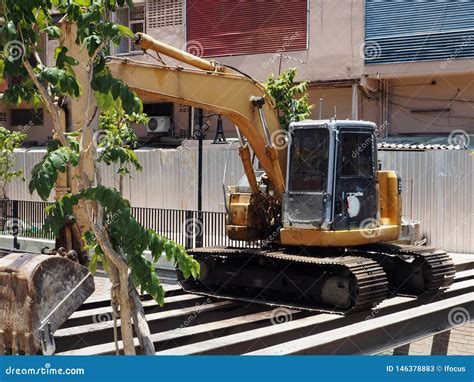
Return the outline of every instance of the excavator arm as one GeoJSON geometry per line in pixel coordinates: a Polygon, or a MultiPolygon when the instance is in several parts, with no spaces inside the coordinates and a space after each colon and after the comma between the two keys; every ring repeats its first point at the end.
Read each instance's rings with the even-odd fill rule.
{"type": "MultiPolygon", "coordinates": [[[[247,152],[246,143],[251,147],[267,176],[272,190],[280,197],[284,191],[285,183],[284,175],[286,164],[286,149],[277,150],[276,140],[281,138],[280,126],[273,99],[261,84],[247,76],[211,61],[200,58],[158,41],[144,34],[137,34],[137,44],[144,49],[150,49],[160,54],[166,55],[198,69],[190,69],[179,66],[156,65],[112,57],[107,64],[113,76],[122,80],[144,100],[149,99],[176,102],[218,113],[226,117],[234,124],[245,139],[241,141],[241,155],[247,177],[251,177],[247,152]]],[[[254,179],[249,179],[250,185],[256,184],[254,179]]],[[[254,194],[259,191],[252,186],[254,194]]]]}

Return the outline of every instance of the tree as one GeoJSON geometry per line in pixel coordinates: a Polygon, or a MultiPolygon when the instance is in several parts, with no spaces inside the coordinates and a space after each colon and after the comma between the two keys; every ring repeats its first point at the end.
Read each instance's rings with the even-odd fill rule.
{"type": "Polygon", "coordinates": [[[20,170],[15,170],[16,158],[15,160],[14,150],[21,147],[22,142],[26,139],[26,134],[19,132],[12,132],[0,126],[0,199],[3,199],[7,197],[6,190],[9,183],[16,178],[21,177],[24,173],[20,170]]]}
{"type": "Polygon", "coordinates": [[[303,81],[297,84],[293,83],[297,73],[295,68],[291,68],[276,77],[272,73],[268,78],[264,84],[266,88],[275,100],[281,128],[288,131],[289,123],[300,121],[310,116],[312,107],[309,103],[307,91],[308,87],[308,81],[303,81]]]}
{"type": "MultiPolygon", "coordinates": [[[[169,260],[173,260],[186,277],[198,277],[199,264],[187,255],[183,247],[140,225],[131,214],[130,204],[117,190],[101,185],[101,176],[97,161],[131,163],[135,160],[129,149],[114,141],[105,154],[98,154],[93,138],[98,130],[97,116],[115,109],[123,115],[131,116],[142,111],[142,103],[123,81],[112,77],[106,65],[106,58],[110,53],[110,45],[133,35],[127,27],[112,22],[111,17],[118,7],[133,6],[133,0],[3,0],[4,23],[0,30],[0,49],[4,54],[0,63],[0,75],[23,78],[19,85],[10,85],[4,94],[4,100],[17,105],[25,103],[37,108],[41,106],[51,115],[54,140],[48,147],[46,155],[33,169],[29,190],[37,193],[43,199],[47,199],[56,184],[62,185],[56,192],[56,202],[49,207],[46,227],[59,237],[68,223],[74,238],[73,242],[94,252],[89,263],[92,270],[99,261],[103,263],[113,284],[112,294],[120,308],[121,332],[125,354],[135,354],[132,326],[133,317],[143,353],[151,355],[154,351],[136,288],[151,294],[161,306],[164,301],[164,292],[152,264],[142,255],[146,249],[150,250],[155,262],[164,252],[169,260]],[[50,39],[59,39],[59,46],[55,52],[53,66],[47,67],[40,58],[40,42],[43,35],[50,39]],[[53,25],[52,11],[65,15],[59,25],[53,25]],[[72,121],[67,126],[67,114],[72,121]],[[65,186],[69,191],[63,192],[65,186]]],[[[111,130],[108,137],[113,138],[117,132],[111,130]]]]}
{"type": "Polygon", "coordinates": [[[140,172],[142,168],[134,151],[138,146],[138,139],[131,125],[134,124],[147,123],[148,118],[145,114],[139,113],[127,114],[122,110],[115,109],[102,113],[99,119],[99,134],[96,135],[95,144],[102,150],[98,157],[98,162],[103,162],[109,165],[113,163],[119,164],[118,172],[119,178],[119,192],[123,194],[123,180],[125,175],[129,173],[129,166],[131,165],[140,172]]]}

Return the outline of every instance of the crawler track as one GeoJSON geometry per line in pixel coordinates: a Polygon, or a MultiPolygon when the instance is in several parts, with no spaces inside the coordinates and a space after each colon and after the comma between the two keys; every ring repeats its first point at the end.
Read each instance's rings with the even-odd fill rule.
{"type": "Polygon", "coordinates": [[[384,300],[387,294],[388,281],[382,268],[374,260],[358,256],[342,256],[342,252],[338,252],[339,256],[322,256],[296,255],[288,251],[280,251],[227,248],[198,248],[189,252],[201,263],[202,279],[198,281],[178,279],[187,292],[219,297],[306,310],[311,310],[343,314],[371,308],[384,300]]]}
{"type": "Polygon", "coordinates": [[[389,284],[389,289],[392,295],[400,295],[417,297],[423,295],[432,295],[443,291],[449,287],[454,281],[455,269],[454,263],[450,257],[446,252],[427,247],[403,246],[399,246],[391,244],[374,244],[354,251],[354,253],[370,258],[377,262],[384,270],[388,276],[389,284]]]}

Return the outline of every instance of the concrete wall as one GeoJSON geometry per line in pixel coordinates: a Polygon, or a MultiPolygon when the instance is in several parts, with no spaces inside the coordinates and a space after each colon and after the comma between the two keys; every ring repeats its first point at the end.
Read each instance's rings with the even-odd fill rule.
{"type": "MultiPolygon", "coordinates": [[[[291,57],[291,59],[282,59],[282,70],[292,67],[298,67],[298,75],[297,80],[307,80],[311,81],[356,78],[360,78],[364,71],[364,62],[360,52],[360,48],[364,40],[364,1],[344,0],[334,0],[330,1],[318,0],[309,0],[309,11],[308,50],[297,52],[286,51],[284,46],[280,47],[282,55],[291,57]]],[[[274,54],[255,54],[235,57],[219,57],[215,59],[221,62],[235,66],[259,80],[265,80],[270,73],[279,73],[279,57],[274,54]]]]}
{"type": "MultiPolygon", "coordinates": [[[[355,0],[309,0],[308,50],[288,52],[284,44],[279,51],[283,57],[280,64],[280,54],[259,54],[219,57],[212,57],[217,61],[233,66],[261,81],[265,80],[270,73],[277,73],[290,67],[298,67],[298,80],[311,80],[310,99],[315,106],[311,118],[319,118],[319,99],[323,97],[324,103],[323,117],[332,117],[336,106],[338,119],[350,118],[352,114],[352,99],[351,82],[370,81],[373,86],[369,91],[359,92],[358,111],[359,118],[381,124],[388,120],[390,134],[448,133],[456,129],[462,129],[471,134],[474,130],[474,85],[472,81],[474,70],[473,59],[452,59],[441,61],[377,65],[365,64],[363,55],[364,37],[364,2],[355,0]],[[382,112],[383,97],[380,80],[385,80],[388,85],[388,115],[382,112]],[[412,109],[434,109],[449,108],[445,113],[412,113],[412,109]],[[440,99],[444,101],[422,100],[416,98],[440,99]],[[449,102],[454,97],[465,102],[449,102]],[[436,84],[430,85],[434,79],[436,84]]],[[[148,34],[162,41],[182,49],[186,49],[185,24],[147,30],[148,34]]],[[[28,140],[43,143],[51,135],[49,118],[45,114],[45,127],[28,128],[28,140]]],[[[188,131],[188,114],[176,103],[174,117],[176,134],[188,131]]],[[[156,54],[135,53],[126,57],[134,60],[157,63],[156,54]]],[[[56,42],[47,42],[46,62],[50,63],[56,42]]],[[[226,137],[235,137],[235,129],[228,121],[224,121],[226,137]]],[[[206,138],[213,139],[217,122],[211,119],[211,127],[206,138]]],[[[140,137],[146,137],[146,129],[138,127],[137,132],[140,137]]],[[[167,64],[176,65],[176,61],[163,57],[167,64]]],[[[7,120],[4,126],[11,127],[7,120]]]]}
{"type": "Polygon", "coordinates": [[[474,133],[474,83],[472,74],[444,75],[435,72],[431,76],[423,77],[394,78],[389,80],[390,126],[389,134],[399,134],[416,133],[420,134],[435,133],[447,133],[456,129],[462,129],[469,133],[474,133]]]}

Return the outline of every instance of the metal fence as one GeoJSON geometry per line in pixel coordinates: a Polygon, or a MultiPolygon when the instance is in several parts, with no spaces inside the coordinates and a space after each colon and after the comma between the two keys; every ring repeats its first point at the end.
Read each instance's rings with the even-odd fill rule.
{"type": "Polygon", "coordinates": [[[226,234],[226,212],[221,212],[182,210],[133,207],[131,211],[136,220],[145,227],[149,228],[170,239],[185,246],[187,249],[199,247],[221,246],[252,247],[259,246],[258,242],[252,243],[230,240],[226,234]]]}
{"type": "MultiPolygon", "coordinates": [[[[459,150],[435,150],[426,152],[381,151],[379,155],[385,169],[393,169],[401,174],[403,182],[404,217],[421,221],[421,229],[429,244],[451,252],[474,253],[474,157],[469,151],[459,150]]],[[[144,169],[141,173],[132,171],[125,183],[124,196],[136,207],[159,209],[197,210],[197,149],[191,144],[185,144],[182,149],[141,149],[137,153],[144,169]]],[[[236,145],[231,149],[226,145],[209,145],[204,149],[203,194],[203,209],[208,211],[224,212],[222,186],[225,168],[225,184],[237,184],[243,173],[236,145]],[[229,152],[229,161],[225,160],[229,152]]],[[[40,149],[17,152],[18,168],[24,171],[26,182],[16,181],[11,184],[8,195],[13,199],[26,200],[38,197],[29,195],[26,186],[33,166],[43,154],[40,149]]],[[[106,185],[116,185],[116,169],[112,167],[103,168],[103,179],[106,185]]]]}
{"type": "MultiPolygon", "coordinates": [[[[226,246],[253,247],[259,244],[231,240],[227,237],[225,227],[226,213],[216,212],[170,209],[133,207],[130,211],[139,223],[184,246],[188,249],[205,246],[226,246]]],[[[2,212],[0,220],[0,234],[4,235],[13,236],[15,249],[17,245],[17,238],[25,238],[54,239],[54,235],[42,229],[47,216],[45,209],[49,203],[45,202],[9,200],[0,200],[0,211],[2,212]]]]}
{"type": "Polygon", "coordinates": [[[14,247],[17,248],[16,237],[47,239],[54,239],[53,234],[44,230],[43,226],[47,216],[45,209],[49,203],[45,202],[11,200],[7,199],[2,199],[0,202],[0,235],[14,236],[14,247]]]}
{"type": "Polygon", "coordinates": [[[387,151],[378,153],[385,169],[393,169],[399,172],[403,181],[403,215],[408,218],[421,221],[421,234],[427,238],[429,245],[451,252],[464,253],[474,253],[474,157],[469,151],[459,150],[434,151],[424,152],[413,152],[387,151]]]}

